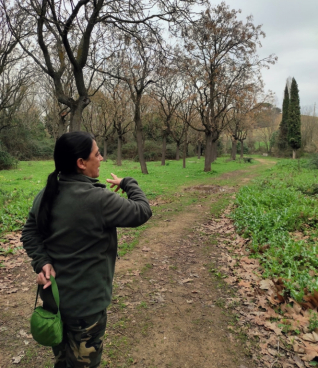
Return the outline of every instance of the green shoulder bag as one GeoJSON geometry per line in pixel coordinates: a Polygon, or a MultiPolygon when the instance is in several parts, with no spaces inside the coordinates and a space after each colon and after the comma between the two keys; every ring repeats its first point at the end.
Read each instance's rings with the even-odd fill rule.
{"type": "Polygon", "coordinates": [[[59,307],[59,294],[58,289],[55,278],[51,274],[50,278],[52,285],[52,290],[53,296],[57,306],[58,310],[57,315],[44,309],[42,306],[36,307],[39,291],[39,286],[38,288],[36,297],[35,306],[30,322],[31,326],[31,333],[34,339],[40,344],[46,346],[55,346],[62,342],[63,336],[63,323],[61,319],[59,307]]]}

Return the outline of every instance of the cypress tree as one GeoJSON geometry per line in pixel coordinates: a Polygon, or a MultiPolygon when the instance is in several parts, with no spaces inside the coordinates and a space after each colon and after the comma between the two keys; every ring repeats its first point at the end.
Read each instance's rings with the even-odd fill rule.
{"type": "Polygon", "coordinates": [[[289,94],[287,85],[286,83],[284,94],[284,96],[282,108],[282,120],[280,124],[279,131],[279,133],[278,146],[280,150],[286,150],[288,146],[288,120],[289,100],[289,94]]]}
{"type": "Polygon", "coordinates": [[[289,106],[288,113],[288,145],[292,148],[293,152],[293,159],[297,158],[296,157],[296,152],[301,146],[301,125],[300,110],[300,106],[298,86],[296,81],[293,77],[291,86],[289,106]]]}

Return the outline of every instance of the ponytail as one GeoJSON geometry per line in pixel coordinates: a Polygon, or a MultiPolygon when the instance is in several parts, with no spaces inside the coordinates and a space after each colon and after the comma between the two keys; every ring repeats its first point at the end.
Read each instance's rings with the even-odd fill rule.
{"type": "Polygon", "coordinates": [[[47,182],[41,201],[37,218],[37,225],[40,232],[46,237],[50,235],[50,231],[51,211],[55,198],[58,194],[58,176],[60,172],[66,175],[77,173],[77,159],[80,158],[87,159],[91,153],[94,137],[90,134],[86,132],[72,132],[63,134],[56,142],[54,153],[55,169],[48,177],[47,182]]]}
{"type": "Polygon", "coordinates": [[[48,236],[50,232],[50,216],[53,203],[55,198],[58,193],[58,176],[59,172],[56,168],[48,177],[47,182],[41,201],[38,214],[37,221],[37,225],[39,230],[44,236],[48,236]]]}

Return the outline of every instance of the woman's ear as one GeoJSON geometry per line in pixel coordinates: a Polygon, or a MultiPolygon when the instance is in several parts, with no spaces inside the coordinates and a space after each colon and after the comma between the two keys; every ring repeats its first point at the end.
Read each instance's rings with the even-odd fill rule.
{"type": "Polygon", "coordinates": [[[82,158],[78,158],[77,161],[77,168],[81,171],[86,169],[86,166],[84,160],[82,158]]]}

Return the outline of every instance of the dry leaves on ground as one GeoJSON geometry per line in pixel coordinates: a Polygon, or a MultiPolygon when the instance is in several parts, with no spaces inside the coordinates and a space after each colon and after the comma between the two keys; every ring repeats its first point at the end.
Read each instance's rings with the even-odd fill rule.
{"type": "MultiPolygon", "coordinates": [[[[290,297],[283,296],[284,285],[282,279],[272,280],[262,278],[262,269],[258,259],[249,258],[249,252],[246,246],[249,240],[241,238],[235,231],[233,221],[227,217],[232,209],[228,208],[220,219],[213,219],[196,229],[206,235],[214,235],[217,241],[216,245],[218,249],[213,258],[217,258],[218,269],[223,273],[225,282],[232,286],[237,287],[240,304],[236,301],[234,309],[240,313],[240,319],[239,323],[243,328],[249,326],[246,330],[249,336],[259,338],[262,357],[262,362],[258,362],[266,367],[311,367],[314,359],[318,362],[318,329],[314,331],[309,331],[310,312],[290,297]]],[[[311,303],[314,310],[318,307],[318,293],[307,297],[307,303],[311,303]]],[[[234,304],[233,299],[227,300],[227,307],[234,304]]],[[[255,353],[254,359],[258,359],[255,353]]]]}

